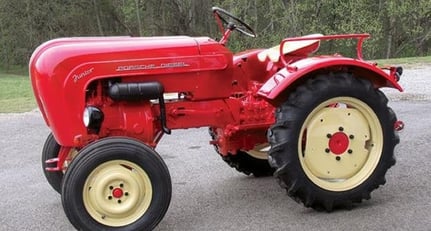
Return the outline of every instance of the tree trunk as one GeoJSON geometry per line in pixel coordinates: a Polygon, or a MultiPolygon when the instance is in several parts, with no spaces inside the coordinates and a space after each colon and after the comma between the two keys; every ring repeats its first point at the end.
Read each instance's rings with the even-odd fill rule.
{"type": "Polygon", "coordinates": [[[385,58],[387,59],[391,57],[392,50],[393,36],[395,36],[396,32],[396,27],[395,29],[396,24],[396,20],[394,16],[389,16],[389,28],[387,38],[387,45],[386,54],[385,58]]]}
{"type": "Polygon", "coordinates": [[[96,18],[97,26],[99,33],[99,35],[103,36],[104,35],[103,30],[101,23],[99,11],[97,4],[97,0],[93,0],[93,4],[96,18]]]}
{"type": "Polygon", "coordinates": [[[135,0],[136,14],[137,19],[138,23],[138,28],[139,36],[143,36],[144,32],[143,34],[141,19],[140,14],[140,10],[139,6],[140,0],[135,0]]]}

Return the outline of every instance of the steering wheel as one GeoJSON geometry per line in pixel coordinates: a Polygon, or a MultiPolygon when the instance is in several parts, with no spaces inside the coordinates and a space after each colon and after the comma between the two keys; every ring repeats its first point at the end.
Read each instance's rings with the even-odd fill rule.
{"type": "Polygon", "coordinates": [[[242,34],[246,35],[247,36],[255,38],[257,36],[253,29],[246,23],[237,17],[233,15],[229,12],[225,10],[218,7],[212,7],[212,10],[215,15],[221,22],[224,26],[225,26],[230,30],[236,30],[242,34]]]}

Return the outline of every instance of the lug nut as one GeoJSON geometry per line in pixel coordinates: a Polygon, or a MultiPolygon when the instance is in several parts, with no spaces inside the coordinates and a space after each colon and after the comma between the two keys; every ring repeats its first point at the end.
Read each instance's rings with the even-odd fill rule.
{"type": "Polygon", "coordinates": [[[127,192],[126,191],[124,195],[127,196],[130,194],[127,192]]]}
{"type": "Polygon", "coordinates": [[[327,138],[331,138],[332,136],[332,135],[328,133],[327,136],[327,138]]]}
{"type": "Polygon", "coordinates": [[[327,147],[325,150],[326,153],[329,153],[330,151],[329,147],[328,149],[327,147]]]}
{"type": "Polygon", "coordinates": [[[348,151],[349,154],[352,154],[353,152],[350,148],[348,151]]]}
{"type": "Polygon", "coordinates": [[[339,127],[339,131],[344,131],[344,128],[343,127],[339,127]]]}
{"type": "Polygon", "coordinates": [[[119,185],[122,189],[124,185],[122,183],[119,185]]]}
{"type": "Polygon", "coordinates": [[[349,137],[350,139],[354,139],[354,135],[350,135],[349,137]]]}
{"type": "Polygon", "coordinates": [[[113,186],[109,186],[109,189],[112,190],[113,190],[114,187],[113,186]]]}
{"type": "Polygon", "coordinates": [[[108,196],[108,199],[111,200],[112,200],[112,196],[108,196]]]}
{"type": "Polygon", "coordinates": [[[336,159],[338,161],[342,160],[341,159],[341,157],[337,156],[336,159]]]}

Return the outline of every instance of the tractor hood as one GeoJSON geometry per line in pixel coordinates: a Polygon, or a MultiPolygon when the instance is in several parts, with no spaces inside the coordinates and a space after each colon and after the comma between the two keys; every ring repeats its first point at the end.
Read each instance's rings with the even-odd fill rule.
{"type": "Polygon", "coordinates": [[[162,72],[166,69],[170,69],[175,72],[190,71],[202,67],[200,60],[192,59],[199,55],[205,55],[218,53],[217,51],[224,50],[220,53],[225,53],[226,49],[215,41],[209,38],[205,37],[194,38],[185,36],[175,36],[173,37],[151,37],[147,38],[119,37],[93,37],[56,39],[45,43],[38,47],[32,56],[30,63],[30,70],[34,71],[52,76],[61,71],[65,74],[69,74],[73,76],[73,81],[77,81],[97,71],[96,68],[97,64],[103,63],[104,74],[112,73],[119,74],[130,71],[143,71],[148,74],[154,74],[162,72]],[[82,71],[80,67],[87,64],[95,64],[82,71]]]}
{"type": "MultiPolygon", "coordinates": [[[[194,76],[192,72],[223,70],[232,64],[233,55],[229,50],[212,39],[205,37],[174,36],[170,37],[90,37],[54,39],[43,44],[34,51],[29,64],[30,76],[36,100],[48,126],[50,125],[50,117],[55,114],[64,114],[66,109],[73,113],[81,113],[84,107],[86,90],[87,86],[93,81],[104,78],[124,77],[124,79],[142,76],[149,81],[159,80],[163,81],[174,76],[181,82],[181,75],[194,76]]],[[[67,117],[80,117],[81,115],[68,115],[67,117]]],[[[165,91],[177,91],[178,89],[165,89],[165,91]]],[[[173,84],[174,87],[180,84],[173,84]]]]}

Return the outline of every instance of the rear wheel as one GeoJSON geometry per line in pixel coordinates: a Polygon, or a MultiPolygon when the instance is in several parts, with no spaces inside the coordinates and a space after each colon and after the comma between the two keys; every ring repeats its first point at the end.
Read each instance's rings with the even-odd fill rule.
{"type": "Polygon", "coordinates": [[[72,163],[65,175],[62,188],[62,201],[65,212],[71,223],[79,230],[149,230],[155,227],[161,220],[167,211],[171,197],[171,182],[168,170],[164,162],[154,150],[137,141],[126,138],[107,138],[91,144],[84,148],[72,163]]]}
{"type": "MultiPolygon", "coordinates": [[[[247,175],[253,174],[253,176],[258,177],[272,176],[275,170],[275,169],[270,166],[268,161],[268,157],[269,143],[264,144],[256,145],[254,149],[248,151],[238,150],[236,154],[227,153],[229,155],[222,155],[218,150],[218,146],[214,145],[217,152],[227,164],[238,171],[243,173],[247,175]]],[[[210,127],[210,135],[214,141],[216,136],[210,127]]]]}
{"type": "Polygon", "coordinates": [[[348,207],[355,203],[370,198],[370,193],[380,185],[385,184],[385,175],[387,171],[395,162],[393,153],[395,145],[400,141],[394,130],[395,115],[387,105],[387,98],[367,80],[355,78],[345,73],[339,73],[328,76],[321,76],[311,79],[304,85],[297,88],[277,110],[276,115],[276,124],[270,128],[268,136],[272,147],[270,151],[270,161],[277,169],[275,175],[280,179],[281,185],[287,189],[289,195],[297,201],[301,201],[305,206],[330,211],[335,207],[348,207]]]}

